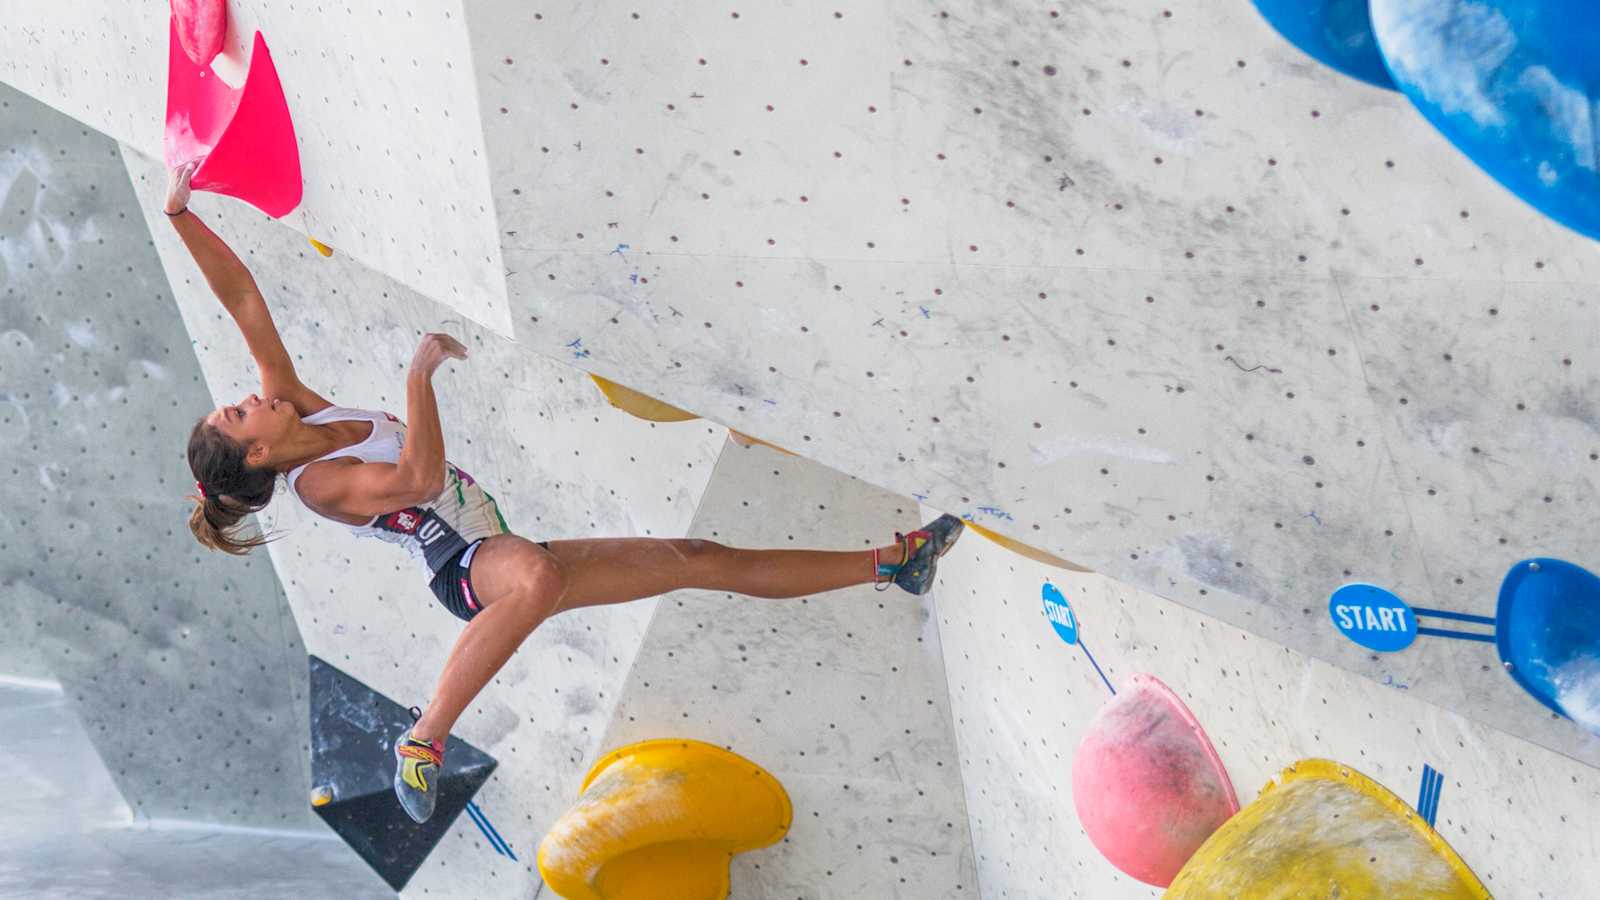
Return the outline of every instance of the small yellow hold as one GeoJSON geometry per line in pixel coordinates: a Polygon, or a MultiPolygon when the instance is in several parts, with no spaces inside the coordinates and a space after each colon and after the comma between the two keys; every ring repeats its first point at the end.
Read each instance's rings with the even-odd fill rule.
{"type": "Polygon", "coordinates": [[[688,421],[699,417],[695,414],[669,405],[639,392],[598,376],[591,374],[592,379],[612,406],[642,420],[664,423],[688,421]]]}
{"type": "Polygon", "coordinates": [[[735,442],[746,448],[759,445],[764,446],[789,456],[798,456],[795,453],[772,443],[758,439],[734,430],[730,429],[729,435],[735,442]]]}
{"type": "Polygon", "coordinates": [[[547,886],[565,900],[724,900],[729,894],[729,865],[733,855],[777,843],[787,832],[793,816],[790,800],[780,783],[758,765],[722,748],[696,741],[668,739],[643,742],[619,749],[600,760],[587,775],[576,803],[549,831],[539,847],[538,867],[547,886]]]}
{"type": "Polygon", "coordinates": [[[326,258],[331,257],[334,252],[333,248],[315,239],[308,236],[308,240],[312,246],[316,249],[319,254],[326,258]]]}
{"type": "Polygon", "coordinates": [[[330,804],[334,798],[332,788],[327,786],[319,786],[312,789],[310,799],[312,807],[317,808],[330,804]]]}

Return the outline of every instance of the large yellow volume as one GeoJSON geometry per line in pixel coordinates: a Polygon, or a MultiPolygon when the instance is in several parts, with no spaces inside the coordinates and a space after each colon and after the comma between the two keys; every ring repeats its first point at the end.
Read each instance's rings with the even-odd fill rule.
{"type": "Polygon", "coordinates": [[[761,767],[729,751],[697,741],[672,739],[641,742],[618,750],[599,760],[584,780],[578,802],[550,829],[539,847],[538,864],[545,883],[565,900],[722,900],[729,895],[729,864],[734,854],[774,844],[786,834],[792,820],[792,806],[781,784],[761,767]]]}
{"type": "Polygon", "coordinates": [[[1405,802],[1357,770],[1328,760],[1310,759],[1293,764],[1265,786],[1256,800],[1229,819],[1190,858],[1164,895],[1167,900],[1330,900],[1334,898],[1403,898],[1421,900],[1480,900],[1491,895],[1445,840],[1405,802]]]}

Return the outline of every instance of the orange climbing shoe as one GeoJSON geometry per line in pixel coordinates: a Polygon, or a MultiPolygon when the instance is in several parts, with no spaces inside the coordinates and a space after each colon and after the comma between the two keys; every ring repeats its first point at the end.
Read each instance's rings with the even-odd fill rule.
{"type": "MultiPolygon", "coordinates": [[[[395,742],[394,749],[397,766],[394,778],[394,789],[402,808],[416,823],[423,823],[431,816],[436,802],[445,741],[438,739],[426,742],[412,738],[412,728],[408,728],[395,742]]],[[[421,711],[416,707],[411,707],[410,712],[414,722],[421,717],[421,711]]]]}
{"type": "Polygon", "coordinates": [[[879,577],[890,578],[878,589],[886,591],[892,582],[915,595],[921,595],[930,590],[935,578],[938,559],[946,553],[965,529],[959,518],[946,514],[918,530],[906,535],[896,534],[896,539],[904,548],[903,563],[898,565],[883,564],[875,562],[879,577]]]}

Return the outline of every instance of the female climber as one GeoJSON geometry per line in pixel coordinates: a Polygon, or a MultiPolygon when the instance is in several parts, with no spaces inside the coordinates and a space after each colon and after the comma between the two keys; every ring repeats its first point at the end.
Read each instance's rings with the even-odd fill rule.
{"type": "Polygon", "coordinates": [[[531,541],[512,533],[493,498],[463,470],[447,460],[432,379],[442,362],[467,358],[464,346],[445,334],[424,335],[406,378],[406,423],[384,412],[337,407],[301,383],[251,274],[223,242],[187,208],[195,162],[172,169],[164,211],[242,335],[261,373],[261,392],[213,410],[195,423],[186,452],[198,489],[189,525],[201,545],[237,555],[268,542],[262,534],[239,535],[240,519],[266,508],[282,475],[289,492],[314,513],[347,526],[354,534],[402,545],[425,569],[432,592],[449,612],[468,623],[453,646],[425,712],[412,707],[413,724],[395,740],[395,791],[404,810],[418,823],[427,820],[435,805],[446,736],[470,702],[539,624],[559,613],[583,607],[627,602],[686,588],[723,591],[765,598],[794,598],[870,582],[923,595],[933,583],[937,561],[963,532],[960,520],[947,515],[876,550],[851,552],[737,549],[706,540],[637,538],[531,541]]]}

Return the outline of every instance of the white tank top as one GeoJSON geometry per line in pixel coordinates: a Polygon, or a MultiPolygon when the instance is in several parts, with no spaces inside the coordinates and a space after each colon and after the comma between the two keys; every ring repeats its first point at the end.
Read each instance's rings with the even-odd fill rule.
{"type": "MultiPolygon", "coordinates": [[[[370,537],[402,545],[433,579],[448,560],[478,539],[510,532],[493,498],[479,487],[471,476],[446,461],[444,491],[427,502],[376,516],[360,526],[339,522],[359,537],[370,537]]],[[[330,453],[291,470],[287,476],[290,491],[305,505],[297,490],[297,479],[309,464],[352,456],[364,462],[398,463],[406,439],[406,425],[389,413],[333,406],[301,419],[305,424],[320,425],[340,421],[368,421],[373,428],[366,440],[330,453]]]]}

